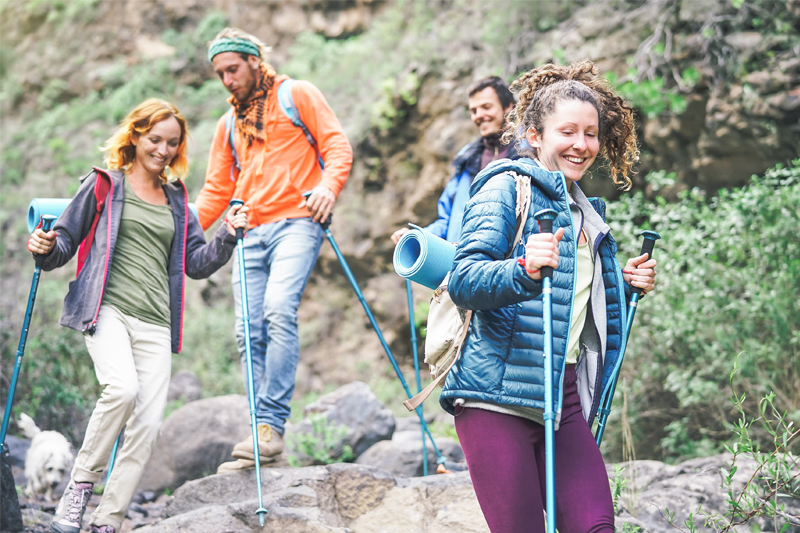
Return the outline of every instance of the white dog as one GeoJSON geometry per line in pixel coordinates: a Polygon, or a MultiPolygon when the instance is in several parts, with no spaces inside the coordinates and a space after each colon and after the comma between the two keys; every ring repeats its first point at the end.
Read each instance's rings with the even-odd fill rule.
{"type": "Polygon", "coordinates": [[[43,494],[47,500],[53,501],[53,491],[61,483],[65,476],[69,476],[74,460],[70,444],[63,435],[55,431],[42,431],[28,415],[22,413],[18,424],[25,436],[32,441],[26,455],[24,473],[27,479],[27,485],[26,492],[29,497],[38,494],[43,494]]]}

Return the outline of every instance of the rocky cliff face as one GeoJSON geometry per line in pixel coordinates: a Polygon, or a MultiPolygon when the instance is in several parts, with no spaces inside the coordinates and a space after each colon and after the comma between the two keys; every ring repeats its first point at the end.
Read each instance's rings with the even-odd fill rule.
{"type": "MultiPolygon", "coordinates": [[[[800,148],[800,2],[684,0],[541,2],[499,4],[467,1],[394,3],[374,0],[275,2],[212,0],[92,0],[27,2],[12,0],[2,3],[2,107],[3,209],[0,220],[4,229],[2,298],[3,353],[11,353],[24,305],[28,276],[22,220],[29,197],[70,195],[81,169],[68,166],[75,159],[100,164],[94,148],[120,116],[93,116],[76,126],[68,112],[79,99],[116,97],[122,102],[155,93],[167,93],[193,110],[195,174],[189,188],[197,192],[214,119],[225,108],[224,94],[204,59],[203,44],[211,27],[222,21],[254,33],[273,46],[272,60],[280,71],[285,66],[319,84],[344,124],[356,152],[352,177],[338,202],[332,230],[394,352],[408,365],[410,348],[403,282],[392,272],[390,232],[409,221],[427,224],[434,219],[436,199],[450,175],[449,161],[461,146],[476,136],[465,109],[466,87],[478,77],[498,73],[510,79],[515,73],[548,61],[565,62],[590,57],[613,76],[638,108],[642,156],[635,188],[649,191],[653,184],[644,179],[653,169],[676,173],[667,195],[695,186],[710,190],[743,184],[750,175],[797,156],[800,148]],[[161,84],[133,86],[125,73],[150,65],[165,69],[161,84]],[[394,43],[385,49],[364,50],[365,43],[394,43]],[[336,79],[336,71],[357,73],[349,79],[336,79]],[[131,87],[129,93],[110,92],[117,86],[131,87]],[[39,119],[46,111],[52,118],[44,126],[39,119]],[[33,122],[43,134],[30,136],[33,122]],[[301,36],[306,47],[296,48],[301,36]]],[[[325,245],[301,309],[303,351],[298,393],[358,379],[371,381],[386,368],[383,351],[329,246],[325,245]]],[[[229,300],[228,274],[223,272],[210,281],[190,285],[189,310],[229,300]]],[[[590,193],[613,197],[616,193],[598,171],[586,187],[590,193]]],[[[428,300],[427,292],[416,288],[416,302],[428,300]]],[[[63,285],[71,273],[51,275],[63,285]]]]}

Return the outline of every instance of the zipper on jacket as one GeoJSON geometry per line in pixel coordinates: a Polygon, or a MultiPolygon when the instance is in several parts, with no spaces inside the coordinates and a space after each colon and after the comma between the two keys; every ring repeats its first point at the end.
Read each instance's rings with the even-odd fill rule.
{"type": "Polygon", "coordinates": [[[569,200],[569,195],[566,180],[562,172],[558,172],[565,192],[564,201],[574,236],[574,255],[576,263],[573,273],[573,280],[569,313],[567,317],[567,333],[565,341],[565,352],[560,374],[558,406],[559,411],[563,404],[563,387],[567,353],[566,348],[568,350],[572,316],[574,312],[574,308],[575,288],[577,284],[577,250],[579,235],[576,234],[574,219],[572,215],[569,200]]]}
{"type": "Polygon", "coordinates": [[[184,217],[183,240],[182,254],[181,283],[181,299],[180,306],[179,329],[179,335],[177,353],[181,352],[182,344],[182,340],[183,318],[185,297],[185,274],[186,252],[187,245],[188,223],[189,211],[188,204],[188,194],[185,185],[179,181],[184,190],[184,217]]]}
{"type": "MultiPolygon", "coordinates": [[[[104,268],[103,282],[102,282],[100,298],[98,302],[96,312],[93,320],[84,330],[92,335],[95,333],[98,319],[108,275],[108,271],[110,263],[111,247],[111,226],[113,219],[113,209],[114,187],[113,180],[109,178],[109,197],[111,201],[108,201],[106,247],[107,245],[106,256],[106,260],[104,268]]],[[[101,179],[98,175],[96,179],[101,179]]]]}

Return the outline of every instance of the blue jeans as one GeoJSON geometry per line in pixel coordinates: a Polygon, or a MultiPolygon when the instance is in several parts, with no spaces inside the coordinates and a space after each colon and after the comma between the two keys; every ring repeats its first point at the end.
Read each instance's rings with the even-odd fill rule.
{"type": "MultiPolygon", "coordinates": [[[[243,243],[249,317],[251,353],[252,359],[257,423],[267,423],[283,435],[285,421],[290,415],[290,403],[295,385],[295,376],[299,355],[299,345],[297,311],[303,291],[315,264],[323,238],[322,227],[308,218],[295,218],[261,225],[248,231],[243,243]]],[[[242,317],[238,254],[234,258],[232,279],[236,318],[236,332],[239,352],[242,363],[246,392],[248,388],[244,326],[242,317]]]]}

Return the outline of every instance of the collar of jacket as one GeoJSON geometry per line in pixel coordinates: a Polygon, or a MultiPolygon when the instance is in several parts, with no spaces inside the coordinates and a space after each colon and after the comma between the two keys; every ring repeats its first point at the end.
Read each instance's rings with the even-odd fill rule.
{"type": "MultiPolygon", "coordinates": [[[[452,162],[453,166],[458,174],[467,167],[473,167],[474,171],[472,174],[475,175],[479,173],[480,158],[485,146],[482,137],[478,137],[477,139],[466,145],[457,153],[452,162]]],[[[520,157],[516,149],[516,145],[512,144],[509,149],[506,159],[510,159],[514,160],[520,157]]]]}
{"type": "Polygon", "coordinates": [[[554,202],[562,201],[567,202],[566,182],[562,172],[556,171],[552,172],[542,169],[530,158],[524,157],[516,160],[502,159],[493,162],[488,165],[475,177],[470,189],[470,197],[474,196],[491,177],[506,172],[514,172],[526,174],[536,182],[535,186],[554,202]]]}

